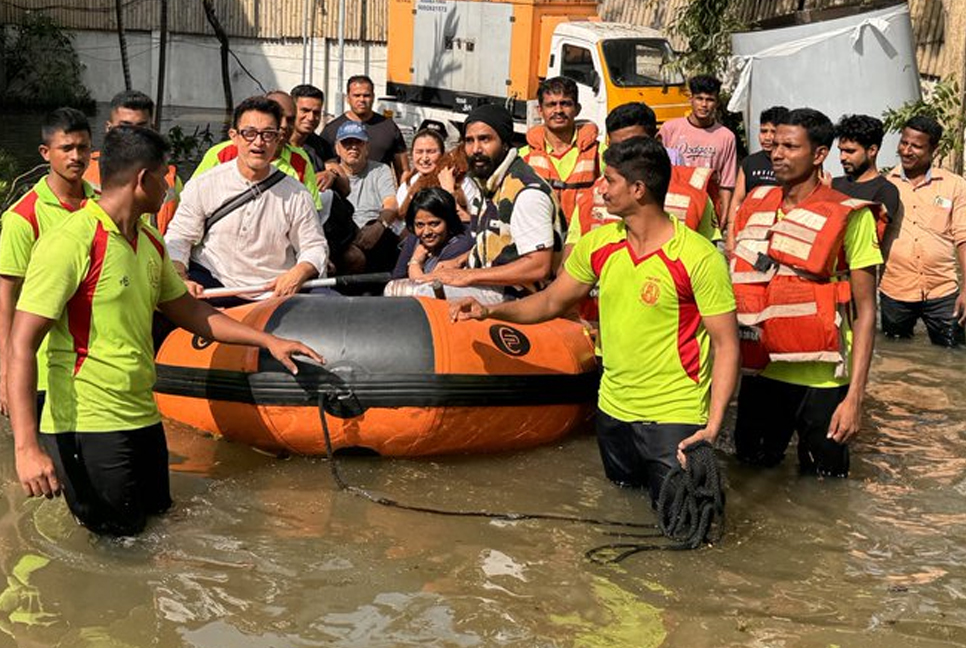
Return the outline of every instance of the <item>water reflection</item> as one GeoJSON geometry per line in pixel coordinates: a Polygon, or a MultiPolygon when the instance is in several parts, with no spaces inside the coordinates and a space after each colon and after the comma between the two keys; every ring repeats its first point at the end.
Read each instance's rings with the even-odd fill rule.
{"type": "MultiPolygon", "coordinates": [[[[429,515],[378,506],[337,489],[325,460],[298,458],[280,460],[170,425],[175,510],[134,541],[101,541],[75,526],[61,501],[25,501],[15,481],[10,434],[1,435],[0,564],[15,595],[0,594],[0,644],[42,646],[431,646],[596,647],[615,646],[945,646],[966,644],[966,464],[961,353],[883,341],[874,360],[865,429],[853,453],[853,478],[840,482],[798,477],[792,461],[771,471],[752,471],[724,456],[729,491],[727,535],[719,547],[695,552],[646,552],[613,566],[586,561],[584,551],[616,540],[598,526],[533,520],[513,522],[429,515]]],[[[403,502],[449,509],[548,512],[649,522],[645,501],[635,493],[615,490],[602,476],[593,437],[579,435],[560,445],[512,455],[411,461],[356,458],[339,460],[348,482],[403,502]]]]}

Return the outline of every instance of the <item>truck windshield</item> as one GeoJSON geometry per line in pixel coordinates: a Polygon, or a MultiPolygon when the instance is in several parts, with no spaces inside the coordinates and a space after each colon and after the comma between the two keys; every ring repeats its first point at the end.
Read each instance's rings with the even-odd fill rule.
{"type": "Polygon", "coordinates": [[[671,49],[667,42],[661,39],[639,39],[630,38],[606,40],[602,43],[603,55],[613,84],[619,87],[676,85],[685,83],[680,72],[671,70],[669,64],[673,56],[671,49]]]}

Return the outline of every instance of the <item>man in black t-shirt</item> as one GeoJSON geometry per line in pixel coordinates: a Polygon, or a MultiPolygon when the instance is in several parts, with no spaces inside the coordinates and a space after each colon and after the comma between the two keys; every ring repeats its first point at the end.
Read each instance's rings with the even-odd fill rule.
{"type": "Polygon", "coordinates": [[[361,122],[365,127],[369,137],[369,160],[377,162],[381,162],[388,165],[394,169],[397,182],[403,173],[409,169],[409,160],[407,148],[403,137],[398,127],[393,120],[375,113],[372,109],[374,98],[374,84],[368,76],[359,75],[350,77],[347,83],[347,92],[346,99],[350,109],[326,125],[320,135],[334,150],[339,127],[347,121],[361,122]]]}
{"type": "Polygon", "coordinates": [[[783,106],[773,106],[760,113],[758,140],[761,149],[757,152],[747,156],[740,163],[734,192],[730,207],[731,212],[728,221],[728,232],[726,232],[726,248],[732,250],[734,245],[731,225],[738,210],[745,197],[758,186],[777,186],[778,182],[774,174],[771,159],[771,152],[778,122],[788,113],[788,109],[783,106]]]}
{"type": "Polygon", "coordinates": [[[290,139],[290,145],[303,148],[316,171],[317,182],[320,193],[331,188],[343,197],[348,196],[350,189],[348,179],[342,174],[335,160],[336,155],[332,147],[315,132],[321,122],[324,100],[324,94],[322,90],[310,84],[303,84],[294,87],[290,95],[295,105],[295,114],[290,139]]]}
{"type": "Polygon", "coordinates": [[[887,211],[889,222],[886,227],[881,244],[882,258],[887,260],[890,247],[899,230],[900,220],[900,199],[898,189],[878,171],[876,160],[884,135],[884,128],[881,121],[873,117],[865,115],[845,115],[836,126],[836,133],[840,155],[840,162],[846,175],[831,180],[833,188],[851,197],[875,202],[884,206],[887,211]]]}

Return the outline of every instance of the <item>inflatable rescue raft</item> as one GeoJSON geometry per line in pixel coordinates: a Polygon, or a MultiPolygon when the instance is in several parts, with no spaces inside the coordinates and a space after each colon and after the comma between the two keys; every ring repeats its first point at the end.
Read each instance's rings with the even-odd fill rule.
{"type": "Polygon", "coordinates": [[[178,329],[167,338],[157,357],[156,399],[164,417],[274,453],[325,454],[325,442],[320,414],[324,410],[334,451],[350,450],[396,456],[494,452],[532,447],[559,439],[588,417],[596,396],[597,374],[592,344],[583,327],[573,321],[555,320],[537,325],[511,325],[494,321],[450,323],[446,301],[421,298],[346,297],[340,298],[299,295],[247,305],[227,311],[232,317],[279,336],[299,340],[320,352],[327,362],[322,366],[298,358],[299,373],[293,376],[266,351],[249,347],[211,343],[178,329]]]}

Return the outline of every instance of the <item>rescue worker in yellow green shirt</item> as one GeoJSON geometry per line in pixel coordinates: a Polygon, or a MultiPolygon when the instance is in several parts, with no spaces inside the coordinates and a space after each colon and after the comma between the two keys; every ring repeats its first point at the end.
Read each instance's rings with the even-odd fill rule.
{"type": "Polygon", "coordinates": [[[722,426],[725,411],[737,383],[739,352],[735,302],[725,261],[712,243],[664,211],[664,201],[671,175],[671,163],[663,146],[652,138],[635,137],[611,146],[605,155],[603,194],[608,210],[621,221],[605,224],[582,237],[550,287],[520,300],[485,306],[470,297],[451,304],[452,320],[490,318],[524,324],[541,322],[564,314],[599,286],[603,373],[599,392],[597,425],[598,443],[607,478],[620,485],[648,489],[654,504],[666,474],[685,459],[684,450],[701,441],[714,442],[722,426]]]}
{"type": "MultiPolygon", "coordinates": [[[[280,128],[282,132],[281,140],[283,144],[279,146],[273,164],[278,169],[302,183],[310,193],[317,210],[323,210],[322,200],[319,192],[317,174],[307,152],[302,148],[292,145],[290,141],[291,133],[294,128],[295,112],[295,103],[287,93],[276,91],[265,96],[279,104],[282,108],[283,119],[280,128]]],[[[230,139],[209,148],[188,182],[206,171],[220,164],[236,159],[238,155],[238,148],[230,139]]],[[[347,195],[348,179],[338,179],[338,174],[329,168],[321,172],[335,175],[329,184],[343,195],[347,195]]]]}
{"type": "Polygon", "coordinates": [[[527,144],[519,149],[519,155],[553,188],[568,225],[579,217],[578,210],[588,202],[579,200],[584,193],[589,196],[600,173],[599,134],[597,126],[591,122],[578,124],[576,120],[581,110],[576,83],[571,79],[564,77],[555,77],[541,82],[537,90],[538,106],[543,123],[530,129],[527,134],[527,144]]]}
{"type": "MultiPolygon", "coordinates": [[[[83,179],[91,158],[91,128],[84,114],[74,108],[59,108],[46,115],[41,126],[40,154],[50,166],[50,171],[3,214],[0,235],[0,413],[7,415],[7,344],[17,302],[35,244],[41,235],[65,221],[95,195],[95,189],[83,179]]],[[[42,409],[47,383],[46,345],[41,345],[38,368],[38,411],[42,409]]]]}
{"type": "Polygon", "coordinates": [[[56,235],[41,237],[28,268],[11,331],[8,358],[10,410],[18,478],[27,496],[54,497],[62,492],[77,520],[96,534],[133,535],[143,530],[148,516],[164,513],[171,505],[165,436],[152,390],[156,378],[151,330],[155,308],[182,327],[206,339],[262,347],[291,372],[298,373],[292,357],[301,354],[320,364],[323,358],[305,345],[252,329],[190,296],[167,254],[160,233],[140,217],[159,208],[168,187],[165,179],[167,142],[153,130],[123,125],[107,133],[101,158],[102,197],[89,203],[57,229],[56,235]],[[39,424],[35,404],[37,380],[36,350],[49,331],[49,384],[47,402],[39,424]]]}

